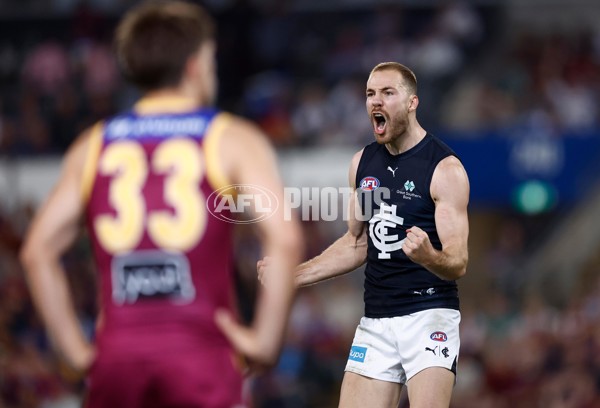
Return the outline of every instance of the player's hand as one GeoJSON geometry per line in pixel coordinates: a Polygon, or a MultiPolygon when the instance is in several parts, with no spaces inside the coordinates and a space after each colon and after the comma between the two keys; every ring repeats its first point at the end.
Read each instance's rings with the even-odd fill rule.
{"type": "Polygon", "coordinates": [[[69,365],[76,371],[80,373],[87,373],[90,368],[96,357],[96,349],[90,343],[86,343],[81,345],[81,347],[76,347],[67,355],[65,357],[69,365]]]}
{"type": "Polygon", "coordinates": [[[266,285],[266,280],[269,272],[268,272],[271,265],[271,257],[267,256],[257,262],[257,271],[258,279],[262,285],[266,285]]]}
{"type": "Polygon", "coordinates": [[[427,233],[417,226],[407,229],[407,235],[402,247],[403,250],[410,260],[424,266],[435,256],[435,250],[432,245],[427,233]]]}
{"type": "Polygon", "coordinates": [[[278,353],[268,353],[268,347],[263,346],[260,341],[257,331],[251,327],[247,327],[238,323],[229,311],[222,309],[218,309],[215,314],[215,320],[217,325],[231,343],[235,349],[247,359],[248,366],[251,372],[262,371],[269,368],[274,365],[278,357],[278,353]]]}

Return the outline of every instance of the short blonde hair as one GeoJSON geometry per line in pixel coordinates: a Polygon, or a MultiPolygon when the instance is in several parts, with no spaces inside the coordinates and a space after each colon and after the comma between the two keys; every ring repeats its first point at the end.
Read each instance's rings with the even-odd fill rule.
{"type": "Polygon", "coordinates": [[[392,70],[400,73],[404,81],[404,84],[410,93],[417,95],[417,81],[416,76],[412,70],[406,66],[402,64],[395,62],[383,62],[376,65],[371,71],[370,75],[372,75],[374,72],[386,70],[392,70]]]}

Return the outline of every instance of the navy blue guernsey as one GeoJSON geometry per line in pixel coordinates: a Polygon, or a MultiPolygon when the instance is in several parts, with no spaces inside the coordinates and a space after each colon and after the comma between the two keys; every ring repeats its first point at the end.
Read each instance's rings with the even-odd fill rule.
{"type": "Polygon", "coordinates": [[[407,228],[418,226],[427,233],[434,248],[441,250],[441,244],[437,233],[434,215],[435,205],[430,195],[430,186],[433,173],[438,163],[444,158],[455,154],[448,146],[435,136],[428,134],[416,146],[398,155],[392,155],[385,146],[374,142],[364,148],[357,170],[356,183],[361,209],[363,213],[368,235],[368,253],[364,286],[365,316],[373,318],[393,317],[405,315],[428,309],[439,308],[460,309],[456,282],[441,279],[420,265],[411,261],[401,249],[407,228]]]}

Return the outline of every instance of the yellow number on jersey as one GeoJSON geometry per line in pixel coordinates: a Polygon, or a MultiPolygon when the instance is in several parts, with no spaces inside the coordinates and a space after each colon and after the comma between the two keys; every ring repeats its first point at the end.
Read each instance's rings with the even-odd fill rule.
{"type": "Polygon", "coordinates": [[[148,230],[155,243],[164,248],[184,251],[196,244],[206,225],[206,212],[201,211],[205,208],[203,204],[204,198],[197,187],[203,174],[202,157],[196,143],[188,139],[176,139],[160,145],[154,153],[152,164],[154,170],[158,173],[168,173],[165,183],[165,201],[176,209],[174,215],[167,211],[157,211],[149,215],[148,222],[148,230]]]}
{"type": "Polygon", "coordinates": [[[128,250],[136,246],[142,238],[144,221],[145,205],[141,192],[144,183],[148,172],[144,150],[139,144],[129,141],[113,143],[106,149],[99,163],[99,170],[102,175],[113,175],[109,191],[109,202],[116,211],[116,216],[108,215],[99,215],[95,221],[95,230],[100,243],[109,252],[114,253],[128,250]]]}
{"type": "MultiPolygon", "coordinates": [[[[166,174],[164,196],[165,201],[175,209],[174,213],[166,211],[156,211],[148,215],[148,233],[153,242],[162,248],[183,251],[190,249],[198,242],[206,227],[206,214],[203,203],[204,197],[197,187],[204,174],[201,150],[197,144],[190,140],[178,138],[165,141],[156,148],[151,163],[152,169],[157,173],[166,174]]],[[[101,245],[110,253],[127,252],[136,247],[141,241],[146,223],[146,204],[141,193],[149,171],[143,147],[134,141],[126,141],[112,143],[104,152],[99,163],[100,174],[112,176],[109,192],[109,200],[116,212],[116,216],[104,214],[97,217],[94,223],[96,234],[101,245]]]]}

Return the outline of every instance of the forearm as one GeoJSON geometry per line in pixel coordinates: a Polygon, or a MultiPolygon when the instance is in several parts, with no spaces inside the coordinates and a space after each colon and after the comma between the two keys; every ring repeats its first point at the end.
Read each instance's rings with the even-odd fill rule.
{"type": "Polygon", "coordinates": [[[427,262],[423,262],[423,266],[441,279],[446,280],[457,280],[466,274],[466,269],[468,261],[468,255],[466,250],[460,250],[451,248],[447,248],[443,250],[435,250],[430,258],[427,262]]]}
{"type": "Polygon", "coordinates": [[[84,335],[77,318],[65,273],[58,260],[39,256],[29,257],[24,263],[27,278],[34,304],[46,327],[50,338],[58,352],[65,357],[69,364],[78,369],[82,369],[87,366],[92,356],[90,346],[84,335]]]}
{"type": "Polygon", "coordinates": [[[258,353],[263,354],[256,359],[264,364],[271,365],[275,363],[279,354],[284,339],[288,316],[291,310],[295,289],[293,282],[293,269],[283,267],[275,275],[271,277],[269,284],[260,288],[261,294],[258,300],[253,326],[256,330],[258,343],[262,345],[260,352],[258,353]],[[284,278],[282,275],[288,275],[289,279],[284,278]]]}
{"type": "Polygon", "coordinates": [[[260,359],[262,363],[269,365],[275,363],[283,342],[287,325],[287,321],[292,305],[295,291],[294,280],[294,271],[301,257],[303,250],[303,245],[300,239],[294,240],[283,238],[279,240],[270,242],[265,245],[265,252],[273,254],[272,261],[272,270],[268,283],[260,288],[261,292],[258,301],[253,325],[256,329],[258,340],[262,347],[260,359]]]}
{"type": "Polygon", "coordinates": [[[307,286],[312,284],[351,272],[365,263],[367,254],[367,245],[365,236],[356,237],[348,232],[336,241],[330,246],[320,255],[298,266],[296,270],[296,277],[295,282],[297,287],[307,286]]]}

